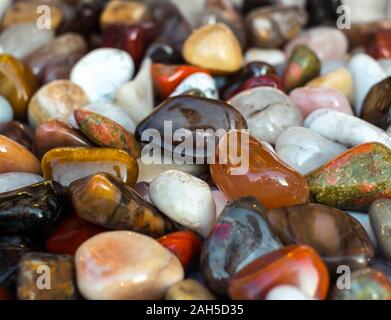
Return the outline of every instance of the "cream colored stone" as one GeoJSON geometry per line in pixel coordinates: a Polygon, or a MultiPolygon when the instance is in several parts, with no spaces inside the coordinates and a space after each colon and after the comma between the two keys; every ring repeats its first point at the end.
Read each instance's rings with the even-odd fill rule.
{"type": "Polygon", "coordinates": [[[112,24],[122,24],[131,25],[136,23],[142,21],[148,20],[150,16],[148,8],[145,4],[135,1],[113,0],[108,3],[100,18],[101,25],[104,26],[112,24]]]}
{"type": "Polygon", "coordinates": [[[205,287],[197,281],[192,279],[187,279],[177,283],[168,290],[165,299],[168,300],[214,300],[216,299],[212,293],[205,287]]]}

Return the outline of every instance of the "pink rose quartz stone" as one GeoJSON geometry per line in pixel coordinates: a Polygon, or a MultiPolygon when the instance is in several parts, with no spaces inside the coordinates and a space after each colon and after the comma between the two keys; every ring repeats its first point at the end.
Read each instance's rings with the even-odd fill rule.
{"type": "Polygon", "coordinates": [[[293,102],[298,108],[304,117],[307,117],[311,113],[316,110],[321,109],[332,109],[348,114],[353,114],[352,109],[349,102],[347,98],[338,91],[332,88],[324,87],[301,87],[294,90],[290,93],[290,97],[293,102]]]}

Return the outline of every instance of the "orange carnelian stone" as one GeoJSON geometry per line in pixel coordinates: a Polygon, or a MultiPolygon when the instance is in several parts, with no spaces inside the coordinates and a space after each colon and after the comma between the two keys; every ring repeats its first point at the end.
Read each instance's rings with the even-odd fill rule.
{"type": "Polygon", "coordinates": [[[194,232],[188,231],[179,231],[177,232],[171,233],[162,237],[157,240],[159,243],[176,255],[182,264],[185,269],[193,262],[199,257],[201,249],[202,243],[201,239],[194,232]]]}
{"type": "Polygon", "coordinates": [[[229,287],[229,293],[231,298],[235,300],[262,300],[273,287],[280,285],[292,285],[297,287],[310,297],[318,299],[325,299],[327,295],[329,286],[329,275],[327,267],[315,250],[310,247],[303,245],[298,246],[290,246],[274,251],[259,258],[246,266],[236,274],[231,280],[229,287]]]}
{"type": "Polygon", "coordinates": [[[219,144],[216,151],[215,163],[210,165],[213,182],[232,200],[248,196],[252,196],[258,199],[264,207],[268,209],[303,204],[307,202],[309,197],[309,189],[305,177],[292,169],[284,163],[266,146],[244,132],[236,131],[230,131],[221,137],[219,144]]]}
{"type": "Polygon", "coordinates": [[[172,65],[156,64],[152,64],[152,75],[155,87],[159,93],[162,98],[167,98],[176,88],[182,81],[190,75],[197,72],[201,72],[208,73],[208,71],[204,69],[197,67],[186,65],[172,65]]]}

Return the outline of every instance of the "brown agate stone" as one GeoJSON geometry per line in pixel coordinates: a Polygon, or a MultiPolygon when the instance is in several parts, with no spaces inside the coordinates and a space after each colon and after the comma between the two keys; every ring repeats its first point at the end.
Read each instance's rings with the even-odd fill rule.
{"type": "Polygon", "coordinates": [[[0,134],[5,136],[13,140],[26,148],[26,149],[31,150],[33,141],[34,133],[32,129],[26,125],[18,121],[11,121],[4,124],[0,125],[0,134]]]}
{"type": "Polygon", "coordinates": [[[80,217],[88,222],[96,224],[109,229],[118,230],[130,230],[145,234],[154,237],[160,237],[170,232],[174,229],[174,225],[170,220],[148,203],[141,198],[132,188],[128,187],[112,176],[105,174],[98,174],[72,182],[70,186],[70,190],[73,206],[76,212],[80,217]]]}

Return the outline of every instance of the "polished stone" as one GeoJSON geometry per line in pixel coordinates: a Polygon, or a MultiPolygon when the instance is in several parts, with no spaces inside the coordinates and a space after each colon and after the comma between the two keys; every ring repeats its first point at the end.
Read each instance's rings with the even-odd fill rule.
{"type": "Polygon", "coordinates": [[[372,204],[369,211],[369,215],[371,226],[380,248],[382,252],[388,261],[391,262],[391,200],[387,199],[382,199],[374,202],[372,204]]]}
{"type": "Polygon", "coordinates": [[[195,280],[191,279],[187,279],[177,283],[171,287],[166,293],[165,300],[183,300],[181,301],[190,300],[194,301],[197,300],[214,300],[216,299],[212,293],[205,287],[200,283],[195,280]]]}
{"type": "Polygon", "coordinates": [[[8,173],[4,173],[0,174],[0,193],[12,191],[32,185],[43,181],[45,179],[41,176],[36,174],[19,172],[10,172],[8,173]]]}

